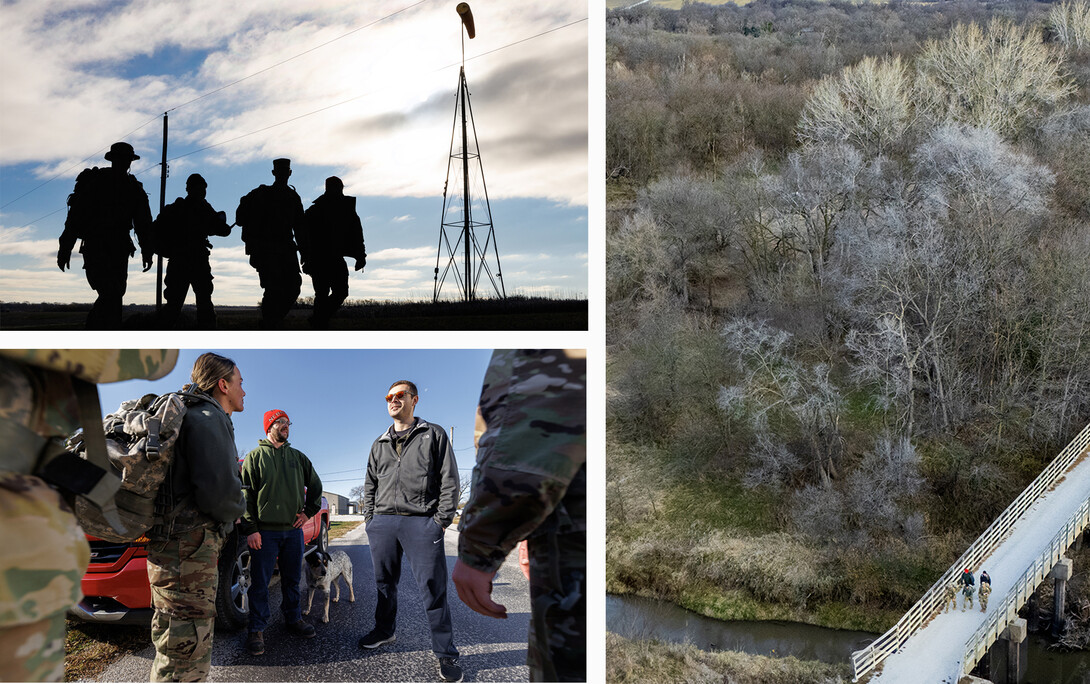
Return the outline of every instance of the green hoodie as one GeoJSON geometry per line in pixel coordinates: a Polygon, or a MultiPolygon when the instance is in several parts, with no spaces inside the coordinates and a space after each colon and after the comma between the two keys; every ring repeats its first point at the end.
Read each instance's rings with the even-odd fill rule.
{"type": "Polygon", "coordinates": [[[242,533],[247,535],[259,530],[283,531],[291,529],[297,514],[301,512],[312,518],[321,508],[322,484],[309,459],[301,452],[291,447],[289,442],[277,448],[268,439],[261,439],[258,447],[245,456],[241,474],[247,509],[240,526],[242,533]]]}

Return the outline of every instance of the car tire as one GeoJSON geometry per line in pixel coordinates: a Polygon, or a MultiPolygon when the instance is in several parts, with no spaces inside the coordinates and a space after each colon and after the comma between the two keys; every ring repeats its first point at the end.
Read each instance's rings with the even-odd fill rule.
{"type": "Polygon", "coordinates": [[[328,553],[329,543],[329,538],[328,525],[326,521],[322,520],[320,527],[319,533],[316,540],[317,549],[323,553],[328,553]]]}
{"type": "Polygon", "coordinates": [[[248,592],[251,581],[250,568],[251,558],[250,551],[245,538],[234,532],[228,538],[221,553],[219,565],[219,579],[216,598],[217,617],[216,622],[217,629],[229,631],[239,631],[248,625],[250,610],[248,592]]]}

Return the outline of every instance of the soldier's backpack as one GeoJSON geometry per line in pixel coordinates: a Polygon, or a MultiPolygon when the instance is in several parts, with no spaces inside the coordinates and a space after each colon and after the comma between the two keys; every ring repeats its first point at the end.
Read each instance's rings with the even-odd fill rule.
{"type": "MultiPolygon", "coordinates": [[[[105,516],[103,509],[85,497],[76,497],[74,511],[80,526],[90,535],[112,542],[131,542],[145,535],[155,526],[168,523],[173,515],[170,476],[175,444],[189,404],[197,399],[197,395],[184,392],[175,392],[157,396],[149,393],[138,399],[123,402],[117,411],[106,416],[102,423],[109,466],[122,482],[115,496],[116,515],[105,516]]],[[[67,442],[68,449],[84,460],[89,458],[82,433],[77,433],[67,442]]]]}
{"type": "Polygon", "coordinates": [[[93,226],[93,221],[101,193],[103,174],[106,170],[98,167],[86,168],[78,174],[73,191],[68,195],[67,202],[68,212],[65,224],[65,232],[81,239],[86,238],[88,232],[93,226]]]}

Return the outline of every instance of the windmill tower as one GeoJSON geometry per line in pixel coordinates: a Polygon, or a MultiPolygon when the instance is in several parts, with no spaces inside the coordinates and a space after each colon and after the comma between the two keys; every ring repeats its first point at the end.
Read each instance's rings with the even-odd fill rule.
{"type": "Polygon", "coordinates": [[[461,33],[463,61],[460,71],[446,182],[444,187],[443,208],[434,279],[433,302],[438,301],[443,287],[449,279],[459,291],[464,302],[476,300],[489,285],[497,298],[505,299],[505,293],[496,241],[464,66],[464,46],[466,33],[471,40],[475,37],[473,17],[468,3],[462,2],[456,8],[465,31],[461,33]],[[491,248],[493,259],[488,257],[491,248]]]}

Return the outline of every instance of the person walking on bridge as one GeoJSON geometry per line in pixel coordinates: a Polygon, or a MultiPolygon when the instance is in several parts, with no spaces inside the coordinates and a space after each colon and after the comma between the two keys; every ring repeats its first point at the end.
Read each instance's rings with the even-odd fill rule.
{"type": "Polygon", "coordinates": [[[950,582],[944,587],[943,602],[944,608],[943,612],[946,613],[952,609],[956,609],[957,605],[957,590],[954,582],[950,582]]]}
{"type": "Polygon", "coordinates": [[[967,567],[963,572],[960,578],[960,582],[962,586],[963,601],[962,612],[964,612],[967,606],[970,610],[973,606],[973,597],[975,581],[972,573],[967,567]]]}
{"type": "Polygon", "coordinates": [[[985,612],[987,608],[988,598],[991,591],[991,581],[990,577],[986,571],[982,571],[980,578],[979,596],[981,607],[981,612],[985,612]]]}

